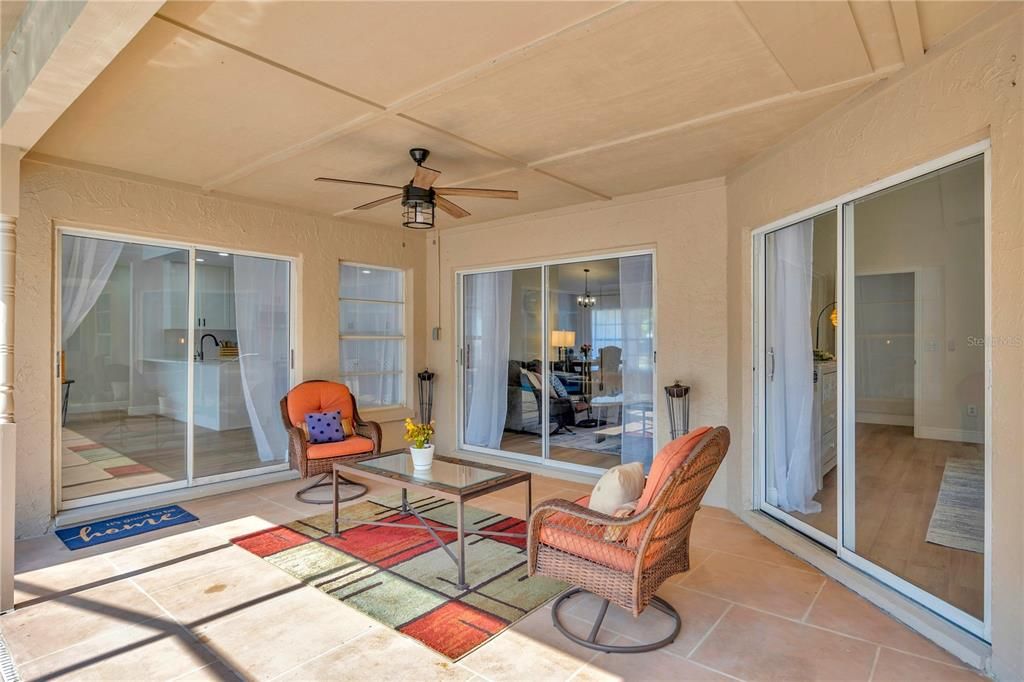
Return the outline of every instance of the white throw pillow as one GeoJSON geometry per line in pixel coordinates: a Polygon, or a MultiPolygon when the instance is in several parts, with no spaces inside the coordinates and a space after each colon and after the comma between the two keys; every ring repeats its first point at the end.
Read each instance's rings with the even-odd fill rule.
{"type": "Polygon", "coordinates": [[[595,486],[591,494],[588,507],[593,510],[610,515],[622,506],[639,499],[642,494],[645,482],[642,463],[637,462],[612,467],[603,475],[595,486]]]}

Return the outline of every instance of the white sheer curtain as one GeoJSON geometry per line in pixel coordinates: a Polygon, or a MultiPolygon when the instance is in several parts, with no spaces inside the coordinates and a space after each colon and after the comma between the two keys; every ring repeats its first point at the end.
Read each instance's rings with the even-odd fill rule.
{"type": "Polygon", "coordinates": [[[465,430],[465,443],[492,448],[500,447],[506,416],[510,326],[512,294],[512,271],[469,274],[464,279],[464,293],[467,360],[467,416],[465,430]]]}
{"type": "Polygon", "coordinates": [[[66,235],[62,239],[61,319],[62,339],[64,343],[72,336],[99,298],[109,279],[123,248],[122,242],[66,235]]]}
{"type": "Polygon", "coordinates": [[[772,233],[770,240],[774,253],[768,252],[774,271],[769,285],[772,293],[767,301],[770,359],[768,389],[768,436],[774,475],[777,507],[785,511],[816,513],[821,511],[821,505],[812,499],[817,491],[816,465],[811,447],[813,406],[813,350],[810,320],[813,244],[813,220],[808,220],[772,233]]]}
{"type": "Polygon", "coordinates": [[[280,417],[279,401],[289,388],[289,266],[287,262],[270,259],[235,255],[233,260],[235,316],[238,336],[242,391],[253,434],[261,461],[266,462],[285,459],[287,451],[287,438],[280,417]]]}
{"type": "Polygon", "coordinates": [[[622,451],[621,458],[623,463],[638,461],[648,470],[653,459],[654,438],[653,429],[653,335],[652,320],[653,298],[653,260],[651,255],[643,255],[619,258],[619,281],[622,331],[622,451]]]}

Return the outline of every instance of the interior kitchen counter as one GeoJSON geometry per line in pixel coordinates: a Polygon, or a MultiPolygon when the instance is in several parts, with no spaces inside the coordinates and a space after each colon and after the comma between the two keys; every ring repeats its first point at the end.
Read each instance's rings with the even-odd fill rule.
{"type": "MultiPolygon", "coordinates": [[[[250,425],[242,390],[240,365],[237,358],[215,358],[194,361],[195,379],[194,390],[195,424],[200,427],[217,431],[245,428],[250,425]]],[[[161,415],[183,422],[187,421],[187,401],[183,399],[187,394],[187,369],[181,371],[159,372],[159,411],[161,415]]],[[[187,366],[188,361],[184,359],[146,358],[143,362],[187,366]]]]}

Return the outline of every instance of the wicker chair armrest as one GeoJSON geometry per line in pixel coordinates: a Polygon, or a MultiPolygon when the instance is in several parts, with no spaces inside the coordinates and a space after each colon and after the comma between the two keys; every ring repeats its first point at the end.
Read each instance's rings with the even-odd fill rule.
{"type": "Polygon", "coordinates": [[[301,472],[305,464],[308,441],[304,430],[286,422],[285,427],[288,438],[290,457],[292,466],[301,472]]]}
{"type": "Polygon", "coordinates": [[[607,525],[626,525],[633,517],[614,517],[588,508],[575,502],[563,499],[551,499],[538,504],[531,513],[531,523],[535,518],[541,521],[546,517],[556,513],[560,513],[585,520],[589,523],[607,525]]]}
{"type": "Polygon", "coordinates": [[[578,520],[588,526],[599,525],[624,529],[619,533],[623,533],[637,525],[645,524],[660,511],[651,505],[640,513],[622,517],[613,516],[592,510],[577,503],[562,499],[553,499],[542,502],[533,509],[530,517],[528,531],[531,539],[530,546],[533,546],[532,538],[539,538],[540,529],[546,519],[557,513],[561,513],[578,520]]]}
{"type": "Polygon", "coordinates": [[[529,546],[535,546],[534,539],[539,537],[539,532],[545,520],[556,514],[562,514],[577,520],[574,524],[581,527],[599,525],[609,527],[626,528],[645,521],[651,510],[646,510],[641,514],[625,517],[616,517],[595,511],[571,501],[562,499],[552,499],[541,503],[534,508],[530,517],[528,529],[530,539],[529,546]]]}
{"type": "Polygon", "coordinates": [[[354,431],[359,435],[369,438],[373,441],[375,453],[381,453],[382,433],[379,423],[371,421],[356,420],[354,431]]]}

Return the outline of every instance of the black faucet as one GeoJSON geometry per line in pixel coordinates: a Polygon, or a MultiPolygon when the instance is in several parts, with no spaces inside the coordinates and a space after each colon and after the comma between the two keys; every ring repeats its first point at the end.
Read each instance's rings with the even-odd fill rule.
{"type": "Polygon", "coordinates": [[[203,345],[206,338],[208,337],[212,338],[216,347],[220,347],[220,343],[215,335],[211,333],[207,333],[202,335],[199,342],[198,353],[197,353],[199,361],[204,361],[204,356],[203,345]]]}

